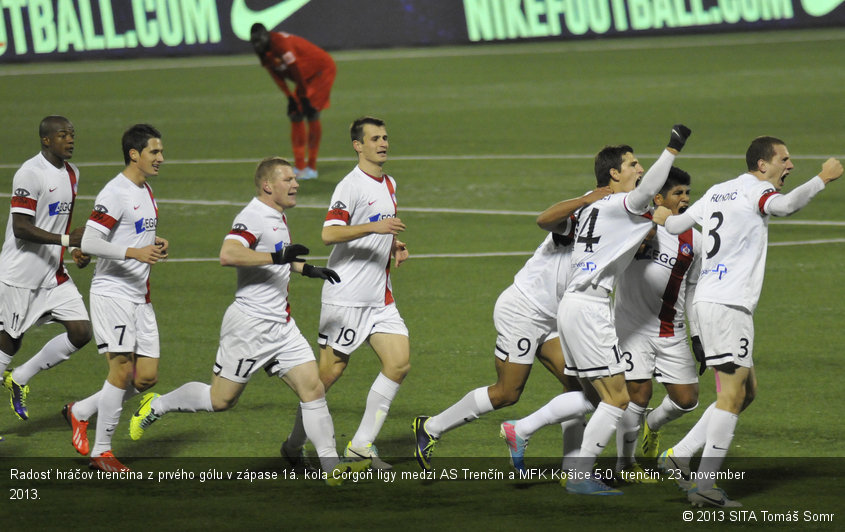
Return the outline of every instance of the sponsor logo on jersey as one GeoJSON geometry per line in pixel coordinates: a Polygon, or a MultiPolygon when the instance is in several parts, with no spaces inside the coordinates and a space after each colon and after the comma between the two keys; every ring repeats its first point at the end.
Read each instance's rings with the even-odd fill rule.
{"type": "Polygon", "coordinates": [[[66,215],[70,214],[72,207],[72,202],[56,202],[48,205],[49,212],[49,216],[66,215]]]}
{"type": "Polygon", "coordinates": [[[18,188],[17,190],[16,188],[14,195],[18,197],[28,197],[32,194],[29,191],[23,188],[18,188]]]}
{"type": "Polygon", "coordinates": [[[635,255],[635,260],[649,260],[663,266],[673,267],[677,261],[677,257],[673,256],[664,252],[660,252],[659,248],[647,246],[644,251],[635,255]]]}
{"type": "Polygon", "coordinates": [[[588,261],[581,261],[576,264],[577,267],[582,270],[587,271],[593,271],[596,269],[596,265],[594,262],[588,261]]]}
{"type": "Polygon", "coordinates": [[[397,216],[394,214],[376,214],[372,216],[367,219],[371,222],[375,222],[388,218],[394,218],[397,216]]]}
{"type": "Polygon", "coordinates": [[[109,212],[107,208],[103,205],[99,204],[96,204],[93,209],[94,211],[102,214],[106,214],[109,212]]]}
{"type": "Polygon", "coordinates": [[[247,231],[247,226],[243,224],[239,223],[238,223],[234,225],[233,224],[232,231],[240,232],[247,231]]]}
{"type": "Polygon", "coordinates": [[[726,265],[722,264],[718,264],[713,269],[709,270],[702,270],[701,274],[701,278],[702,277],[711,273],[717,273],[720,281],[723,276],[727,274],[728,270],[726,265]]]}
{"type": "Polygon", "coordinates": [[[136,234],[142,233],[146,231],[155,231],[157,224],[157,218],[141,218],[135,222],[135,226],[136,234]]]}

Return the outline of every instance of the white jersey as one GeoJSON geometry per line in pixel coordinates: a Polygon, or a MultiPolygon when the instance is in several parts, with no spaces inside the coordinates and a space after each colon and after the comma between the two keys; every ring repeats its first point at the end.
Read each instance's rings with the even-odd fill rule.
{"type": "Polygon", "coordinates": [[[747,173],[734,179],[713,186],[685,212],[701,227],[704,239],[702,271],[694,301],[704,301],[740,307],[752,313],[758,302],[762,287],[767,251],[769,215],[765,211],[767,200],[778,194],[772,184],[747,173]]]}
{"type": "Polygon", "coordinates": [[[522,268],[515,275],[513,285],[527,299],[551,318],[555,318],[560,300],[567,288],[572,248],[572,238],[574,234],[574,224],[571,217],[569,223],[572,228],[568,235],[549,233],[522,268]]]}
{"type": "Polygon", "coordinates": [[[628,265],[652,226],[651,213],[647,210],[641,213],[631,213],[626,206],[627,193],[616,193],[607,196],[584,208],[578,215],[578,229],[572,253],[570,277],[568,292],[579,292],[591,287],[600,287],[612,292],[617,278],[628,265]]]}
{"type": "Polygon", "coordinates": [[[684,323],[687,295],[693,291],[701,270],[701,234],[692,228],[679,235],[672,235],[660,225],[655,235],[645,246],[643,250],[636,252],[633,260],[620,277],[615,294],[615,324],[618,331],[643,335],[650,337],[687,337],[684,323]]]}
{"type": "Polygon", "coordinates": [[[56,168],[40,153],[24,163],[14,175],[13,182],[10,215],[8,219],[4,243],[0,255],[0,281],[14,287],[33,289],[54,287],[69,279],[62,262],[65,248],[58,245],[43,245],[16,239],[13,229],[13,214],[22,214],[34,217],[34,226],[51,233],[67,234],[70,229],[72,212],[77,190],[79,172],[75,165],[65,162],[62,168],[56,168]]]}
{"type": "MultiPolygon", "coordinates": [[[[371,234],[351,241],[335,244],[328,259],[328,267],[337,272],[343,282],[335,284],[324,282],[322,293],[322,303],[340,306],[385,306],[394,302],[390,277],[390,262],[394,236],[389,234],[371,234]]],[[[359,225],[396,216],[395,180],[386,174],[380,177],[369,176],[357,166],[339,182],[334,191],[324,225],[359,225]]]]}
{"type": "MultiPolygon", "coordinates": [[[[106,235],[109,242],[123,247],[142,248],[155,243],[158,212],[151,188],[147,183],[141,186],[136,185],[121,172],[104,186],[96,198],[94,209],[87,222],[86,228],[98,231],[106,235]]],[[[97,262],[91,285],[91,293],[109,297],[124,299],[138,303],[150,303],[149,281],[150,265],[136,260],[115,260],[100,257],[97,262]]]]}
{"type": "MultiPolygon", "coordinates": [[[[290,306],[288,300],[288,291],[291,268],[289,264],[278,265],[271,264],[251,267],[237,267],[237,289],[235,295],[235,304],[244,312],[254,317],[279,322],[290,322],[290,306]]],[[[283,246],[290,244],[291,240],[286,218],[283,214],[253,197],[250,202],[234,219],[232,228],[225,238],[237,240],[252,250],[270,253],[281,250],[283,246]]]]}

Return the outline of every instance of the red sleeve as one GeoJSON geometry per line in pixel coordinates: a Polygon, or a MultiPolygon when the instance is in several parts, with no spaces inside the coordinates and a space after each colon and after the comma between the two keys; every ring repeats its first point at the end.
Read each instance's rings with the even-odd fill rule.
{"type": "Polygon", "coordinates": [[[758,203],[758,207],[761,214],[766,214],[765,209],[765,205],[769,198],[779,193],[775,189],[770,189],[763,193],[763,194],[760,198],[758,203]]]}

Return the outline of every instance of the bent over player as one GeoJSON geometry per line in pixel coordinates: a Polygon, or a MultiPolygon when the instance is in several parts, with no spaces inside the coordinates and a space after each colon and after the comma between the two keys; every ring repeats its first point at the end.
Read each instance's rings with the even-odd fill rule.
{"type": "Polygon", "coordinates": [[[316,167],[322,132],[320,113],[330,106],[330,93],[336,74],[336,67],[333,59],[327,52],[302,37],[282,32],[269,32],[263,24],[257,23],[251,27],[251,43],[262,64],[278,86],[288,98],[287,115],[291,123],[291,136],[297,180],[315,179],[319,176],[316,167]],[[290,89],[287,84],[288,79],[294,83],[294,90],[290,89]],[[304,119],[308,123],[307,134],[304,119]],[[308,153],[306,167],[306,144],[308,153]]]}

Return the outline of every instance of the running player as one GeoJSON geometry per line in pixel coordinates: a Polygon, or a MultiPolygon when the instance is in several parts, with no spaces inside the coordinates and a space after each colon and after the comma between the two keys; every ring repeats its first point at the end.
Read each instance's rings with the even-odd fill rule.
{"type": "MultiPolygon", "coordinates": [[[[372,117],[362,117],[354,121],[350,129],[352,145],[358,156],[358,164],[335,188],[322,232],[323,243],[334,246],[327,264],[345,280],[342,284],[324,283],[318,340],[320,347],[320,377],[327,390],[341,377],[349,362],[351,354],[365,342],[369,343],[381,361],[382,368],[370,389],[361,423],[344,451],[344,457],[373,460],[373,468],[390,469],[391,465],[380,459],[374,442],[386,419],[390,406],[410,368],[410,352],[408,330],[395,304],[390,276],[391,262],[397,268],[410,256],[406,244],[397,238],[397,234],[405,230],[405,224],[397,217],[396,180],[382,171],[387,158],[388,137],[384,120],[372,117]]],[[[284,447],[296,454],[305,442],[301,423],[296,423],[284,447]]]]}
{"type": "MultiPolygon", "coordinates": [[[[589,495],[621,495],[621,491],[609,487],[590,473],[596,457],[606,445],[613,434],[628,402],[624,376],[624,365],[619,348],[610,304],[610,295],[620,274],[627,266],[652,226],[649,205],[653,197],[662,188],[675,157],[682,148],[691,131],[679,123],[673,127],[668,146],[646,174],[629,145],[607,146],[598,153],[595,160],[595,173],[598,186],[610,186],[614,193],[585,208],[578,216],[579,226],[572,254],[570,281],[558,308],[557,321],[563,349],[567,354],[567,371],[595,388],[601,399],[585,429],[578,460],[567,465],[572,469],[565,485],[567,492],[589,495]]],[[[523,452],[525,441],[538,429],[554,420],[558,422],[583,416],[592,411],[593,406],[579,391],[561,394],[532,415],[502,426],[512,456],[523,452]]]]}
{"type": "Polygon", "coordinates": [[[767,251],[769,217],[791,215],[805,206],[831,182],[842,176],[843,167],[840,161],[830,158],[823,165],[820,173],[787,194],[779,193],[794,166],[785,143],[777,137],[763,136],[753,140],[746,152],[747,172],[734,179],[713,186],[683,214],[672,216],[669,209],[657,208],[654,218],[655,222],[664,223],[668,233],[679,234],[698,223],[705,237],[702,273],[693,302],[701,330],[706,364],[715,371],[717,398],[682,441],[660,454],[657,465],[665,470],[674,470],[682,488],[687,489],[688,500],[697,506],[736,507],[741,503],[728,498],[724,491],[714,485],[714,478],[721,467],[733,439],[739,415],[755,398],[757,387],[753,358],[754,337],[753,314],[761,294],[767,251]],[[697,476],[701,479],[695,484],[690,478],[689,459],[703,447],[697,476]]]}
{"type": "Polygon", "coordinates": [[[106,471],[124,471],[129,470],[113,455],[111,443],[125,400],[153,386],[158,379],[159,334],[150,294],[149,276],[151,266],[167,257],[169,242],[157,235],[158,209],[148,180],[157,175],[164,160],[162,139],[158,130],[148,124],[135,124],[122,135],[122,147],[126,167],[101,190],[97,197],[82,240],[82,251],[99,257],[91,284],[90,302],[94,334],[99,352],[105,354],[109,366],[108,377],[100,391],[81,401],[65,405],[63,412],[73,430],[72,442],[78,453],[87,454],[89,447],[86,431],[88,418],[97,412],[96,439],[90,450],[90,467],[106,471]]]}
{"type": "Polygon", "coordinates": [[[60,364],[90,341],[92,334],[91,324],[80,293],[66,271],[62,259],[67,248],[78,267],[85,267],[91,259],[79,250],[84,228],[70,232],[72,214],[79,180],[79,169],[70,162],[75,146],[75,128],[67,118],[60,116],[47,116],[39,124],[40,152],[22,165],[13,178],[11,208],[0,258],[0,372],[4,386],[10,393],[11,406],[18,419],[27,420],[29,416],[26,404],[30,379],[40,371],[60,364]],[[12,370],[7,369],[13,357],[20,349],[24,335],[30,328],[50,321],[60,322],[67,331],[50,340],[28,361],[12,370]]]}
{"type": "Polygon", "coordinates": [[[317,450],[327,482],[332,485],[342,483],[344,471],[365,469],[369,464],[364,462],[340,462],[335,444],[333,425],[313,352],[294,321],[287,298],[291,272],[336,283],[341,281],[334,271],[305,263],[298,255],[309,253],[307,247],[291,242],[285,211],[295,206],[298,184],[290,162],[278,157],[269,157],[258,163],[254,179],[257,194],[235,218],[231,230],[224,240],[220,253],[220,265],[237,267],[238,283],[234,301],[226,311],[221,328],[220,341],[211,384],[190,382],[165,395],[147,393],[130,421],[130,437],[139,440],[149,426],[168,412],[220,412],[234,407],[251,377],[261,369],[280,378],[298,395],[306,434],[317,450]]]}
{"type": "MultiPolygon", "coordinates": [[[[646,413],[643,433],[642,456],[655,459],[658,453],[660,429],[667,423],[695,409],[698,403],[698,376],[695,366],[695,359],[688,346],[685,316],[688,322],[694,350],[700,349],[697,322],[693,312],[692,301],[701,266],[701,234],[692,228],[679,235],[669,234],[662,226],[656,226],[645,241],[631,263],[621,276],[615,294],[614,314],[620,349],[626,365],[625,378],[630,401],[617,430],[617,470],[622,481],[630,482],[655,483],[657,479],[643,470],[634,457],[640,426],[646,413]],[[646,410],[652,395],[652,378],[656,378],[666,388],[667,394],[656,409],[646,410]]],[[[676,215],[689,207],[691,178],[687,172],[673,166],[663,187],[654,198],[654,205],[667,207],[676,215]]]]}
{"type": "MultiPolygon", "coordinates": [[[[564,358],[557,332],[556,313],[559,300],[567,284],[572,243],[576,224],[574,212],[609,194],[611,189],[604,187],[583,196],[555,204],[538,216],[538,224],[550,232],[521,270],[515,275],[513,283],[501,293],[494,308],[493,319],[498,333],[495,350],[496,384],[472,390],[456,403],[435,416],[417,416],[412,424],[416,443],[414,454],[420,466],[427,471],[431,469],[430,458],[435,445],[444,433],[470,422],[491,411],[516,404],[528,379],[535,357],[561,382],[565,390],[580,389],[577,380],[564,374],[564,358]]],[[[576,450],[581,445],[580,422],[563,426],[565,446],[574,444],[576,450]]],[[[523,464],[517,460],[513,466],[523,470],[523,464]]],[[[564,455],[571,452],[565,448],[564,455]]]]}

